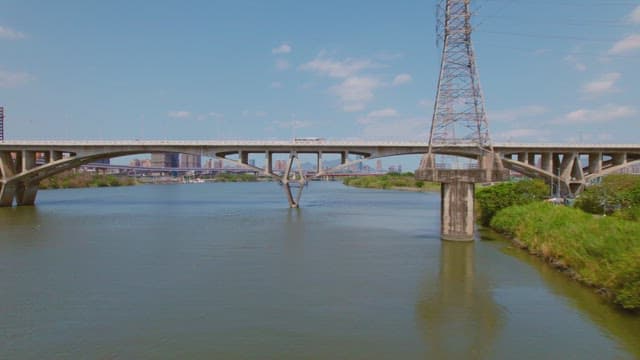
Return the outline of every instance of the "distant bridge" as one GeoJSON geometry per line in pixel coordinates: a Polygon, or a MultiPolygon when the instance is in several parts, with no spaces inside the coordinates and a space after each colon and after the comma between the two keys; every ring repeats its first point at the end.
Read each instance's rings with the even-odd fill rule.
{"type": "MultiPolygon", "coordinates": [[[[49,141],[15,140],[0,142],[0,167],[1,173],[0,206],[12,206],[15,201],[19,205],[34,205],[39,182],[58,173],[103,159],[129,155],[152,153],[181,153],[205,156],[235,161],[237,165],[280,180],[284,185],[290,205],[296,207],[299,202],[301,189],[296,198],[292,194],[290,184],[297,182],[303,183],[313,177],[320,177],[337,172],[359,162],[391,156],[427,153],[428,144],[423,142],[345,141],[327,141],[322,139],[302,141],[139,141],[49,141]],[[317,171],[309,175],[296,170],[300,154],[314,154],[317,160],[317,171]],[[284,174],[276,174],[273,169],[273,154],[285,154],[289,157],[284,174]],[[329,154],[339,154],[340,164],[330,168],[323,168],[323,156],[329,154]],[[256,154],[264,157],[264,167],[257,167],[249,163],[249,157],[256,154]],[[45,158],[43,164],[36,164],[37,157],[45,158]]],[[[640,163],[640,144],[506,144],[493,144],[493,149],[502,161],[504,167],[530,177],[541,178],[550,183],[558,184],[563,194],[576,194],[583,190],[586,185],[600,177],[640,163]]],[[[476,159],[484,150],[474,145],[455,144],[443,146],[434,146],[433,153],[476,159]]]]}

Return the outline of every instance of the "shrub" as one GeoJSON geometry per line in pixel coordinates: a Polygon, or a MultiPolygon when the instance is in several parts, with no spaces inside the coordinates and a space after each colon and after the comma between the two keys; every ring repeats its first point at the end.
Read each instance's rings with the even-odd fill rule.
{"type": "Polygon", "coordinates": [[[476,200],[479,212],[479,222],[487,227],[495,214],[500,210],[513,205],[521,205],[536,201],[539,201],[547,197],[549,192],[548,186],[542,180],[525,180],[517,182],[510,182],[502,183],[480,189],[476,195],[476,200]]]}

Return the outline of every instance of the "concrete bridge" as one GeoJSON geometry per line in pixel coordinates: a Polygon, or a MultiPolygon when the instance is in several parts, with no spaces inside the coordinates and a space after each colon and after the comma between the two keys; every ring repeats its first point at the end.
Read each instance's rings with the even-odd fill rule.
{"type": "MultiPolygon", "coordinates": [[[[303,186],[310,177],[321,177],[362,161],[397,155],[424,154],[428,151],[428,143],[418,142],[344,141],[309,140],[295,141],[65,141],[12,140],[0,142],[0,206],[25,205],[34,205],[39,183],[43,179],[100,159],[147,153],[181,153],[207,156],[235,161],[239,166],[254,170],[282,182],[290,207],[298,207],[303,186]],[[309,176],[304,174],[299,166],[301,154],[314,154],[317,160],[317,171],[309,176]],[[286,154],[288,160],[285,172],[281,176],[273,172],[273,154],[286,154]],[[323,155],[336,154],[340,157],[340,165],[326,170],[323,165],[323,155]],[[249,156],[264,156],[264,168],[250,165],[249,156]],[[36,158],[44,158],[44,164],[36,164],[36,158]]],[[[566,195],[574,195],[582,191],[586,185],[600,177],[640,163],[640,144],[575,144],[494,144],[493,148],[504,167],[530,177],[541,178],[559,187],[559,191],[566,195]]],[[[432,147],[432,153],[477,159],[485,151],[476,145],[456,144],[432,147]]]]}

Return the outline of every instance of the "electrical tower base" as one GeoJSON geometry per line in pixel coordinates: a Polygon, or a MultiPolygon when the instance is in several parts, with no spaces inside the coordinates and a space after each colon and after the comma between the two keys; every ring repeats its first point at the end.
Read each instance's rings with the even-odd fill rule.
{"type": "Polygon", "coordinates": [[[502,181],[508,180],[508,170],[498,169],[422,169],[416,170],[416,179],[441,183],[441,240],[456,241],[474,241],[475,207],[475,184],[502,181]]]}

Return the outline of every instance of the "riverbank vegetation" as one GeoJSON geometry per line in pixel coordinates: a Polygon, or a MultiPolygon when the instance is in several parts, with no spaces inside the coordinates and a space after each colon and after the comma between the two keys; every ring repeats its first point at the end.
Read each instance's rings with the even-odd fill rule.
{"type": "Polygon", "coordinates": [[[96,187],[107,187],[128,186],[137,184],[135,178],[123,176],[106,175],[83,172],[65,172],[43,180],[39,184],[40,189],[56,189],[73,188],[96,187]]]}
{"type": "Polygon", "coordinates": [[[348,186],[358,187],[363,188],[382,189],[407,190],[418,191],[440,191],[440,184],[427,182],[420,180],[416,180],[414,174],[410,172],[405,173],[391,173],[375,176],[364,176],[348,177],[343,180],[343,183],[348,186]]]}
{"type": "Polygon", "coordinates": [[[541,180],[524,180],[516,182],[507,182],[477,189],[476,195],[476,203],[479,223],[487,227],[496,213],[502,209],[516,205],[521,205],[544,200],[549,194],[549,187],[541,180]]]}
{"type": "Polygon", "coordinates": [[[594,288],[620,306],[629,310],[640,311],[640,223],[630,221],[617,217],[605,217],[595,216],[578,209],[538,202],[514,206],[498,211],[489,224],[492,228],[513,238],[517,243],[530,252],[543,258],[555,266],[564,269],[574,278],[594,288]]]}
{"type": "Polygon", "coordinates": [[[588,213],[602,215],[612,215],[623,219],[635,221],[640,221],[640,176],[620,174],[606,176],[600,184],[590,186],[584,191],[576,201],[575,206],[588,213]]]}
{"type": "Polygon", "coordinates": [[[253,182],[258,181],[258,177],[253,174],[245,174],[221,173],[209,178],[212,180],[218,182],[253,182]]]}

